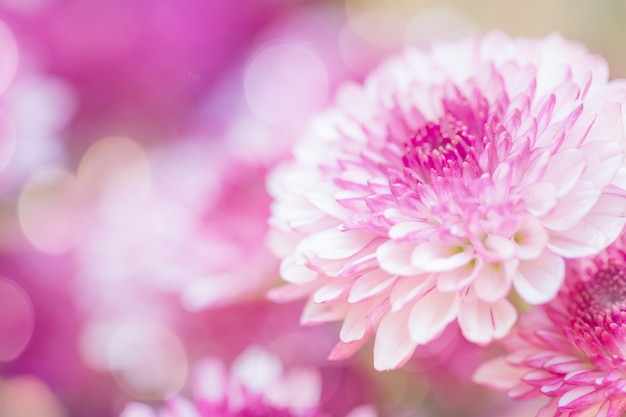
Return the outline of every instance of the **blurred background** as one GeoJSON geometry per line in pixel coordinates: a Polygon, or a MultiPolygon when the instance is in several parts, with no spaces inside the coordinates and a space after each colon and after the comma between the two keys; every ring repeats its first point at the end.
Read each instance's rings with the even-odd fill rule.
{"type": "Polygon", "coordinates": [[[265,240],[270,201],[265,190],[264,174],[286,156],[310,117],[332,101],[337,87],[347,80],[360,81],[372,67],[407,44],[426,49],[431,43],[498,29],[514,36],[540,37],[557,31],[608,60],[612,78],[626,77],[626,58],[621,41],[626,38],[626,2],[620,0],[482,1],[359,0],[333,1],[275,0],[0,0],[0,345],[0,417],[116,416],[129,400],[158,404],[169,395],[187,392],[194,363],[209,355],[229,363],[249,345],[261,345],[289,364],[316,367],[323,377],[322,403],[330,416],[343,416],[356,405],[373,404],[381,416],[526,416],[524,409],[512,407],[500,394],[485,392],[469,383],[472,370],[492,352],[467,345],[452,327],[434,345],[420,350],[403,370],[377,374],[371,368],[371,348],[344,362],[329,362],[325,359],[338,338],[335,326],[299,327],[302,304],[274,305],[264,300],[264,292],[280,283],[277,260],[267,250],[265,240]]]}

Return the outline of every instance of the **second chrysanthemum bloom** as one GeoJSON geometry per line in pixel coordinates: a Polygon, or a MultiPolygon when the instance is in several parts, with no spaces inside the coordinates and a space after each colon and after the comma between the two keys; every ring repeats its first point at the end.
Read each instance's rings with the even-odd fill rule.
{"type": "Polygon", "coordinates": [[[375,70],[362,85],[346,85],[339,93],[336,105],[316,119],[307,135],[295,145],[294,160],[278,168],[268,182],[274,201],[271,222],[275,232],[270,245],[282,257],[281,276],[293,285],[274,290],[272,297],[283,300],[310,295],[302,322],[343,321],[339,343],[331,355],[337,358],[350,355],[375,331],[374,364],[380,370],[402,366],[417,346],[436,338],[449,323],[457,320],[467,340],[483,344],[506,335],[517,318],[515,307],[506,299],[513,287],[530,304],[541,304],[554,298],[564,278],[564,258],[593,255],[612,243],[625,223],[624,131],[626,87],[620,82],[609,82],[606,63],[580,46],[554,36],[541,40],[512,40],[498,33],[439,46],[427,52],[411,49],[375,70]]]}

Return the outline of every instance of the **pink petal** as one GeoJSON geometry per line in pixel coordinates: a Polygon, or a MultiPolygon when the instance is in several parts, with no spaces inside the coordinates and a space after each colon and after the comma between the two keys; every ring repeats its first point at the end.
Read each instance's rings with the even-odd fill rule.
{"type": "Polygon", "coordinates": [[[546,249],[541,256],[535,259],[526,261],[521,261],[517,273],[513,278],[513,283],[520,296],[526,301],[531,304],[540,304],[545,303],[553,299],[556,295],[563,281],[565,273],[565,263],[563,258],[546,249]]]}
{"type": "Polygon", "coordinates": [[[381,268],[391,274],[396,275],[414,275],[423,271],[411,264],[411,255],[415,246],[412,244],[408,244],[398,243],[392,240],[389,240],[379,246],[376,253],[381,268]]]}
{"type": "Polygon", "coordinates": [[[327,359],[330,360],[343,360],[348,358],[354,355],[363,345],[367,339],[362,339],[347,343],[342,342],[338,342],[329,355],[327,359]]]}
{"type": "Polygon", "coordinates": [[[295,300],[307,297],[318,288],[320,284],[316,282],[301,285],[291,284],[285,285],[271,289],[267,292],[266,297],[271,301],[280,303],[296,301],[295,300]]]}
{"type": "Polygon", "coordinates": [[[378,327],[374,347],[374,368],[380,371],[395,369],[403,365],[412,355],[415,349],[416,344],[411,338],[408,331],[408,317],[411,309],[404,309],[394,313],[388,312],[382,319],[378,327]]]}
{"type": "Polygon", "coordinates": [[[411,261],[414,267],[426,272],[439,272],[450,271],[467,264],[473,259],[474,255],[472,248],[462,248],[457,246],[435,241],[429,241],[416,246],[411,255],[411,261]]]}
{"type": "Polygon", "coordinates": [[[424,344],[432,340],[436,337],[444,330],[447,325],[455,319],[458,311],[458,297],[456,293],[444,293],[440,292],[435,288],[418,300],[411,309],[408,323],[411,339],[418,344],[424,344]]]}
{"type": "Polygon", "coordinates": [[[507,361],[505,357],[498,357],[482,364],[474,373],[472,378],[474,382],[488,387],[493,389],[502,390],[508,390],[512,388],[520,382],[527,369],[510,365],[507,361]]]}
{"type": "Polygon", "coordinates": [[[597,390],[595,386],[582,386],[580,387],[576,387],[569,391],[560,398],[558,403],[560,408],[561,407],[567,406],[576,401],[578,401],[588,394],[593,393],[597,390]]]}
{"type": "Polygon", "coordinates": [[[515,309],[508,300],[504,299],[492,304],[486,303],[477,299],[472,301],[466,300],[462,301],[459,310],[458,321],[464,336],[471,342],[479,344],[485,344],[489,343],[494,339],[498,339],[504,337],[510,330],[517,318],[517,313],[515,309]]]}

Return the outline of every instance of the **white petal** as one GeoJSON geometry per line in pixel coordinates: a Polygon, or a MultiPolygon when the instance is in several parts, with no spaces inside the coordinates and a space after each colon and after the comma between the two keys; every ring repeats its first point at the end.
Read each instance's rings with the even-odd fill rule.
{"type": "Polygon", "coordinates": [[[411,309],[408,325],[412,340],[418,344],[424,344],[436,338],[446,327],[451,322],[455,319],[458,311],[458,298],[456,293],[446,293],[440,292],[435,288],[416,302],[411,309]]]}
{"type": "Polygon", "coordinates": [[[557,201],[557,191],[553,184],[545,182],[534,182],[527,186],[522,192],[522,197],[530,214],[536,216],[541,216],[553,209],[557,201]]]}
{"type": "Polygon", "coordinates": [[[477,276],[474,282],[474,287],[477,297],[486,302],[491,303],[495,302],[507,296],[512,286],[511,269],[515,266],[507,266],[514,263],[511,262],[507,263],[485,263],[479,274],[477,276]]]}
{"type": "Polygon", "coordinates": [[[567,149],[551,156],[545,171],[542,181],[553,184],[557,197],[561,197],[572,189],[574,185],[578,182],[586,167],[586,161],[585,153],[578,149],[567,149]]]}
{"type": "Polygon", "coordinates": [[[435,277],[431,274],[423,274],[414,276],[400,277],[393,287],[390,296],[390,303],[394,312],[398,311],[413,300],[418,299],[435,287],[435,277]]]}
{"type": "Polygon", "coordinates": [[[557,231],[563,231],[575,226],[597,203],[601,195],[602,190],[593,183],[588,181],[579,181],[569,193],[558,199],[557,203],[553,210],[546,216],[541,218],[541,222],[546,228],[557,231]]]}
{"type": "Polygon", "coordinates": [[[617,143],[607,142],[600,146],[596,143],[589,143],[585,144],[581,147],[581,151],[585,152],[588,162],[583,178],[594,183],[597,187],[602,188],[614,179],[622,165],[624,158],[624,148],[617,143]]]}
{"type": "Polygon", "coordinates": [[[398,278],[382,270],[374,270],[374,271],[366,273],[356,279],[350,291],[348,302],[353,303],[359,302],[367,298],[377,294],[389,288],[398,278]]]}
{"type": "Polygon", "coordinates": [[[372,240],[373,236],[369,233],[357,230],[345,231],[341,231],[334,229],[329,229],[312,236],[309,242],[309,249],[316,254],[319,258],[326,259],[344,259],[356,254],[372,240]]]}
{"type": "Polygon", "coordinates": [[[346,278],[333,278],[329,283],[321,287],[314,293],[313,298],[314,303],[323,303],[335,300],[347,293],[350,284],[350,280],[346,278]]]}
{"type": "Polygon", "coordinates": [[[283,279],[289,282],[297,284],[312,282],[318,277],[319,273],[307,267],[296,262],[295,256],[289,256],[284,258],[280,265],[280,274],[283,279]]]}
{"type": "Polygon", "coordinates": [[[371,299],[352,306],[348,309],[340,331],[340,340],[345,343],[348,343],[363,339],[366,335],[371,327],[377,325],[382,316],[388,309],[388,304],[380,302],[380,299],[371,299]]]}
{"type": "Polygon", "coordinates": [[[399,243],[392,240],[390,240],[377,247],[377,256],[380,267],[389,273],[395,275],[414,275],[423,271],[411,264],[411,254],[416,245],[399,243]]]}
{"type": "Polygon", "coordinates": [[[498,235],[492,234],[488,234],[485,240],[485,247],[490,251],[494,253],[500,260],[504,260],[512,257],[515,251],[515,247],[514,243],[511,239],[503,237],[498,235]]]}
{"type": "Polygon", "coordinates": [[[597,204],[583,220],[574,227],[566,231],[551,233],[550,240],[548,247],[556,253],[567,258],[573,258],[594,255],[614,241],[622,230],[626,221],[626,198],[623,190],[612,190],[603,194],[597,204]]]}
{"type": "Polygon", "coordinates": [[[378,328],[374,345],[374,368],[380,371],[395,369],[404,364],[412,355],[415,349],[416,344],[411,338],[408,331],[408,318],[410,309],[406,309],[393,313],[390,312],[383,316],[378,328]]]}
{"type": "Polygon", "coordinates": [[[437,287],[440,291],[447,292],[452,292],[459,291],[471,284],[482,269],[483,262],[481,258],[476,258],[469,263],[451,271],[441,272],[436,274],[437,282],[437,287]]]}
{"type": "Polygon", "coordinates": [[[308,192],[304,195],[309,201],[312,204],[323,212],[341,220],[345,219],[349,217],[351,213],[348,209],[340,205],[335,198],[331,195],[326,193],[316,192],[308,192]]]}
{"type": "Polygon", "coordinates": [[[553,299],[558,292],[563,281],[565,273],[565,263],[562,257],[546,249],[541,256],[533,260],[521,261],[517,271],[513,278],[513,283],[520,296],[526,301],[531,304],[540,304],[545,303],[553,299]]]}
{"type": "Polygon", "coordinates": [[[312,324],[342,320],[345,316],[348,309],[348,306],[346,302],[342,300],[320,304],[314,302],[310,299],[305,306],[300,320],[301,324],[312,324]]]}
{"type": "Polygon", "coordinates": [[[548,243],[549,235],[538,219],[534,217],[528,216],[523,221],[519,229],[515,232],[513,241],[515,245],[514,251],[516,256],[520,259],[532,259],[538,257],[543,251],[548,243]]]}
{"type": "Polygon", "coordinates": [[[492,340],[504,337],[510,330],[517,318],[517,314],[515,309],[508,300],[504,299],[492,304],[477,299],[473,300],[464,300],[459,307],[458,321],[465,338],[471,342],[479,344],[486,344],[491,342],[492,340]]]}
{"type": "Polygon", "coordinates": [[[411,257],[411,261],[414,267],[426,272],[437,272],[450,271],[467,264],[473,259],[474,255],[472,248],[464,248],[457,246],[435,241],[422,243],[414,248],[411,257]]]}
{"type": "Polygon", "coordinates": [[[390,238],[395,240],[400,241],[408,235],[414,233],[434,228],[432,225],[425,222],[404,221],[394,225],[390,228],[388,233],[390,238]]]}

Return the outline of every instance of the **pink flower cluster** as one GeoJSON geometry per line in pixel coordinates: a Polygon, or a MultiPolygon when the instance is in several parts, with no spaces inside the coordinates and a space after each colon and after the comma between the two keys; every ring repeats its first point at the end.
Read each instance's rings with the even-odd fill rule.
{"type": "Polygon", "coordinates": [[[330,4],[243,0],[243,6],[224,2],[113,1],[84,3],[71,0],[5,1],[0,4],[6,22],[0,29],[0,416],[249,417],[503,416],[622,417],[626,407],[626,81],[609,79],[607,62],[584,47],[554,34],[541,39],[513,38],[497,31],[444,42],[431,39],[429,48],[403,45],[404,51],[369,69],[387,50],[366,36],[367,22],[330,4]]]}
{"type": "Polygon", "coordinates": [[[372,72],[362,86],[349,84],[339,92],[336,105],[314,121],[311,130],[295,145],[295,159],[279,167],[269,179],[269,189],[274,198],[271,221],[275,232],[271,245],[282,258],[281,276],[292,284],[271,294],[277,300],[310,295],[302,322],[343,321],[338,345],[331,355],[338,359],[352,354],[375,332],[374,365],[379,370],[398,368],[409,359],[416,347],[434,340],[450,323],[457,320],[466,339],[482,345],[506,336],[518,317],[508,296],[513,290],[529,304],[542,304],[554,298],[565,277],[565,260],[596,254],[616,239],[625,222],[626,194],[624,179],[624,84],[608,81],[606,64],[580,47],[554,35],[544,40],[513,40],[495,32],[488,36],[435,46],[429,53],[411,49],[372,72]]]}

